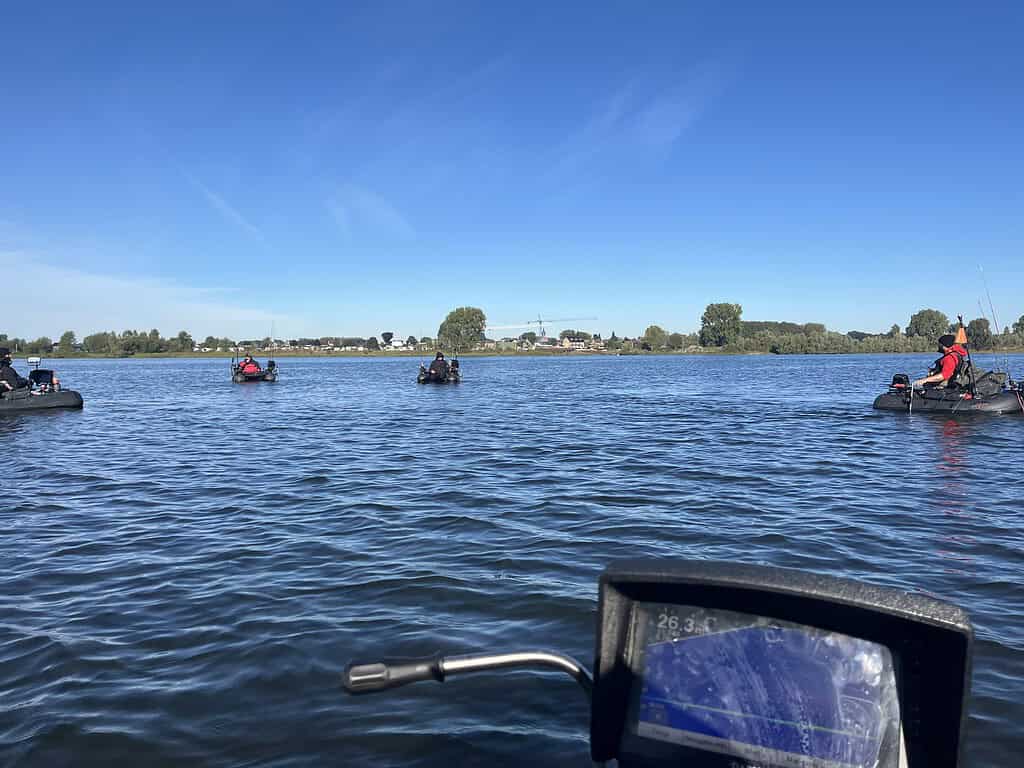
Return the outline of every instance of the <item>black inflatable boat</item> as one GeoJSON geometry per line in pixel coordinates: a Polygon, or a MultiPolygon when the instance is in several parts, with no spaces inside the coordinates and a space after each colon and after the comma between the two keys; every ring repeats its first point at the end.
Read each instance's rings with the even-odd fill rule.
{"type": "Polygon", "coordinates": [[[417,384],[455,384],[461,382],[461,371],[456,360],[449,367],[445,375],[438,375],[421,365],[417,379],[417,384]]]}
{"type": "Polygon", "coordinates": [[[989,372],[978,378],[973,394],[970,390],[940,388],[912,389],[908,374],[898,374],[894,376],[888,391],[878,396],[874,402],[875,409],[909,412],[934,412],[952,414],[982,413],[989,414],[1024,414],[1024,394],[1018,386],[1006,386],[1006,375],[989,372]]]}
{"type": "Polygon", "coordinates": [[[233,365],[232,382],[237,383],[264,382],[273,382],[277,380],[277,367],[275,361],[269,360],[266,368],[261,369],[254,373],[244,373],[241,365],[233,365]]]}
{"type": "Polygon", "coordinates": [[[79,392],[71,390],[39,391],[27,387],[0,394],[0,414],[17,413],[31,411],[54,409],[83,409],[83,400],[79,392]]]}
{"type": "MultiPolygon", "coordinates": [[[[29,373],[28,380],[17,377],[19,385],[15,390],[0,392],[0,414],[17,413],[32,411],[58,409],[83,409],[83,398],[78,392],[61,388],[53,370],[39,368],[40,358],[31,356],[27,362],[34,368],[29,373]]],[[[8,349],[4,348],[0,352],[9,361],[8,349]]]]}

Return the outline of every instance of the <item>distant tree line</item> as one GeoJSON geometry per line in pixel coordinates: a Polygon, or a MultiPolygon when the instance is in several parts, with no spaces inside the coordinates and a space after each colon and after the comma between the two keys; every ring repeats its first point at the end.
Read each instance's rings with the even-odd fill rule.
{"type": "MultiPolygon", "coordinates": [[[[956,332],[959,322],[953,322],[943,313],[934,309],[923,309],[913,314],[904,330],[896,323],[885,333],[872,333],[854,330],[847,333],[831,331],[822,323],[799,323],[780,321],[743,321],[741,304],[715,303],[707,306],[702,316],[700,331],[695,334],[669,333],[659,325],[650,325],[638,339],[620,339],[614,332],[605,342],[606,348],[613,351],[634,350],[671,352],[684,350],[697,351],[710,348],[727,352],[767,352],[781,354],[877,353],[931,352],[935,350],[937,338],[943,334],[956,332]]],[[[1024,315],[1013,324],[996,333],[986,318],[975,318],[966,324],[969,347],[975,351],[1024,348],[1024,315]]],[[[567,331],[564,335],[580,335],[579,331],[567,331]]]]}
{"type": "MultiPolygon", "coordinates": [[[[895,323],[887,333],[877,334],[851,330],[845,334],[827,330],[823,324],[815,323],[800,324],[784,322],[743,321],[740,304],[709,304],[702,317],[698,340],[699,346],[721,348],[725,351],[790,354],[881,352],[930,352],[935,350],[937,337],[947,333],[954,333],[959,327],[943,313],[934,309],[923,309],[913,314],[903,330],[895,323]]],[[[965,327],[969,345],[974,351],[1024,347],[1024,315],[1011,328],[1006,326],[1001,333],[994,333],[987,318],[972,319],[965,327]]],[[[645,338],[652,332],[649,328],[645,338]]]]}
{"type": "MultiPolygon", "coordinates": [[[[939,335],[955,332],[959,325],[942,312],[928,307],[912,314],[904,329],[895,323],[887,333],[872,333],[854,330],[847,333],[828,331],[824,324],[743,320],[740,304],[714,303],[707,306],[702,317],[698,334],[671,333],[657,325],[648,326],[641,337],[635,339],[619,338],[614,331],[603,343],[609,351],[697,351],[707,347],[729,352],[769,352],[779,354],[886,352],[932,352],[939,335]]],[[[169,339],[162,336],[157,329],[147,331],[98,332],[86,336],[79,342],[74,331],[65,331],[56,343],[46,335],[30,341],[0,333],[0,345],[27,354],[70,356],[79,353],[122,356],[144,353],[189,353],[195,349],[226,350],[234,349],[265,350],[285,346],[285,342],[267,337],[260,340],[239,340],[209,336],[198,345],[186,330],[169,339]]],[[[438,329],[438,339],[407,337],[407,346],[435,346],[456,352],[472,350],[485,340],[486,318],[481,309],[462,306],[449,313],[438,329]]],[[[1024,349],[1024,314],[1011,326],[993,330],[987,318],[974,318],[965,326],[971,350],[1024,349]]],[[[377,337],[329,337],[289,339],[286,345],[293,348],[322,347],[376,350],[390,347],[396,334],[386,330],[377,337]]],[[[560,337],[591,339],[591,333],[569,328],[561,332],[560,337]]],[[[536,343],[537,334],[528,330],[519,339],[536,343]]]]}
{"type": "MultiPolygon", "coordinates": [[[[120,333],[112,331],[95,333],[85,336],[80,342],[74,331],[66,331],[56,343],[47,335],[31,340],[0,333],[0,345],[28,355],[72,356],[80,353],[115,356],[128,356],[136,354],[187,353],[196,350],[270,350],[287,346],[295,348],[322,347],[379,350],[383,345],[374,337],[328,337],[291,339],[287,341],[269,338],[236,340],[226,337],[207,336],[202,342],[198,342],[186,331],[181,331],[174,337],[164,338],[156,328],[147,332],[128,329],[120,333]]],[[[415,336],[408,336],[406,345],[433,344],[432,338],[424,337],[418,341],[415,336]]],[[[394,334],[386,331],[380,335],[387,345],[392,342],[394,334]]]]}
{"type": "MultiPolygon", "coordinates": [[[[176,336],[169,339],[163,337],[156,328],[148,332],[144,331],[126,330],[119,334],[113,331],[96,333],[86,336],[79,342],[75,333],[69,330],[63,333],[56,343],[44,336],[34,340],[27,340],[0,334],[0,344],[26,354],[41,354],[67,356],[82,352],[92,354],[99,354],[119,356],[140,353],[192,352],[195,345],[191,335],[183,330],[176,336]]],[[[231,344],[230,340],[220,340],[231,344]]]]}

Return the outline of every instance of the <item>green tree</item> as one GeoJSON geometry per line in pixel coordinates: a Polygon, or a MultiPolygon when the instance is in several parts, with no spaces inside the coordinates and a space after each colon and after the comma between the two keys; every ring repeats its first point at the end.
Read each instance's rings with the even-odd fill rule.
{"type": "Polygon", "coordinates": [[[668,342],[668,335],[664,329],[657,325],[652,325],[647,327],[642,338],[642,348],[654,350],[660,349],[666,346],[668,342]]]}
{"type": "Polygon", "coordinates": [[[194,341],[188,332],[181,330],[173,341],[173,351],[182,352],[191,352],[194,347],[194,341]]]}
{"type": "Polygon", "coordinates": [[[383,345],[386,347],[390,346],[392,340],[394,336],[393,332],[388,331],[381,334],[381,338],[383,341],[383,345]]]}
{"type": "Polygon", "coordinates": [[[120,355],[124,353],[120,338],[116,332],[111,331],[106,334],[106,344],[107,346],[106,353],[112,355],[120,355]]]}
{"type": "Polygon", "coordinates": [[[1024,314],[1013,324],[1013,333],[1024,335],[1024,314]]]}
{"type": "Polygon", "coordinates": [[[83,348],[86,352],[95,354],[106,351],[107,345],[106,332],[100,332],[85,336],[82,343],[83,348]]]}
{"type": "Polygon", "coordinates": [[[374,351],[380,351],[380,345],[376,337],[371,336],[366,342],[365,346],[367,350],[374,351]]]}
{"type": "Polygon", "coordinates": [[[991,347],[993,338],[989,322],[986,318],[980,318],[969,321],[967,328],[967,335],[969,343],[976,349],[987,349],[991,347]]]}
{"type": "Polygon", "coordinates": [[[677,332],[669,335],[668,340],[668,345],[670,349],[677,350],[681,350],[685,343],[685,337],[677,332]]]}
{"type": "Polygon", "coordinates": [[[71,356],[74,352],[74,348],[77,342],[75,333],[69,330],[64,332],[61,337],[59,343],[59,354],[63,356],[71,356]]]}
{"type": "Polygon", "coordinates": [[[899,324],[894,324],[890,329],[888,333],[888,338],[898,338],[901,334],[901,330],[899,324]]]}
{"type": "Polygon", "coordinates": [[[49,337],[42,336],[35,340],[27,343],[25,346],[25,352],[32,354],[47,354],[52,353],[53,343],[49,337]]]}
{"type": "Polygon", "coordinates": [[[456,352],[470,350],[480,343],[483,337],[486,324],[486,317],[482,309],[471,307],[460,307],[450,312],[440,326],[438,332],[438,345],[456,352]]]}
{"type": "Polygon", "coordinates": [[[591,333],[575,329],[564,329],[559,333],[559,338],[562,339],[573,337],[580,338],[588,342],[592,337],[591,333]]]}
{"type": "Polygon", "coordinates": [[[701,346],[716,346],[720,347],[737,341],[741,334],[741,322],[742,308],[740,304],[716,303],[707,306],[701,320],[700,341],[701,346]]]}
{"type": "Polygon", "coordinates": [[[406,340],[406,346],[414,346],[418,343],[417,342],[416,338],[414,336],[410,335],[406,340]]]}
{"type": "Polygon", "coordinates": [[[423,336],[420,340],[420,344],[428,345],[433,344],[433,339],[430,337],[423,336]]]}
{"type": "Polygon", "coordinates": [[[537,333],[532,331],[527,331],[519,336],[519,340],[528,342],[531,344],[535,344],[537,340],[537,333]]]}
{"type": "Polygon", "coordinates": [[[923,309],[911,316],[906,329],[906,336],[911,337],[921,336],[934,339],[948,332],[950,328],[950,321],[944,313],[933,309],[923,309]]]}

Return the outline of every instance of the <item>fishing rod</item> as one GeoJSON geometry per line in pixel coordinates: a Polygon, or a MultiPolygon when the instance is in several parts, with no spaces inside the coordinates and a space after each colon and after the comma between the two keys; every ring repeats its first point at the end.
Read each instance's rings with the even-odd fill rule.
{"type": "MultiPolygon", "coordinates": [[[[998,325],[996,325],[996,332],[991,334],[991,338],[990,342],[992,346],[990,352],[993,359],[993,370],[997,372],[999,368],[998,361],[998,356],[996,350],[996,341],[998,329],[998,325]]],[[[983,318],[989,323],[990,327],[994,326],[986,313],[980,298],[978,300],[978,306],[983,318]]],[[[1007,359],[1005,367],[1009,368],[1007,359]]]]}
{"type": "MultiPolygon", "coordinates": [[[[993,337],[993,357],[998,367],[998,358],[996,354],[996,339],[1000,332],[1000,325],[998,322],[986,277],[982,265],[978,264],[979,270],[981,274],[992,317],[992,322],[995,328],[995,333],[993,337]]],[[[1004,367],[1009,379],[1009,363],[1007,355],[1004,350],[1004,367]]],[[[985,314],[982,308],[982,314],[985,314]]],[[[981,304],[979,298],[979,305],[981,304]]]]}

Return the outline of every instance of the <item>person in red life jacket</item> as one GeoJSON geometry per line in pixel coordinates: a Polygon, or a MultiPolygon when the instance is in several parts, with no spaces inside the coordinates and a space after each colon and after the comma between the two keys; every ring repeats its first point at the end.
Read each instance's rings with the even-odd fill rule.
{"type": "Polygon", "coordinates": [[[942,357],[933,366],[931,375],[913,382],[912,387],[917,388],[930,384],[948,387],[959,366],[967,359],[967,350],[956,342],[954,335],[950,334],[945,334],[938,339],[938,351],[942,353],[942,357]]]}
{"type": "Polygon", "coordinates": [[[259,364],[252,358],[251,354],[247,354],[239,365],[239,369],[241,373],[248,375],[258,374],[261,370],[259,364]]]}

